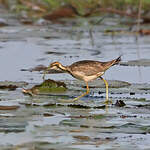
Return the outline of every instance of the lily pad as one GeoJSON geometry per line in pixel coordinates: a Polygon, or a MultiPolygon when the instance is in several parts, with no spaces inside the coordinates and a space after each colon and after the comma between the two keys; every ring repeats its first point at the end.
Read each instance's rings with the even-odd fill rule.
{"type": "Polygon", "coordinates": [[[0,84],[0,89],[6,89],[11,90],[15,90],[16,88],[25,86],[29,83],[23,82],[19,82],[5,81],[1,81],[0,84]]]}
{"type": "Polygon", "coordinates": [[[30,89],[24,89],[21,91],[25,94],[28,94],[33,96],[34,95],[42,94],[55,93],[61,93],[66,91],[67,89],[66,84],[63,82],[56,81],[48,79],[49,80],[46,80],[42,83],[40,85],[36,85],[30,89]]]}
{"type": "Polygon", "coordinates": [[[18,105],[10,106],[1,106],[0,104],[0,110],[15,110],[19,108],[19,106],[18,105]]]}

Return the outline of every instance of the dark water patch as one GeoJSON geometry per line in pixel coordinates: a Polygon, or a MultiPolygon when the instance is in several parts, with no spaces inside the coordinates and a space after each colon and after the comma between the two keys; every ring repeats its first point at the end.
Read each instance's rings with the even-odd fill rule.
{"type": "Polygon", "coordinates": [[[52,55],[61,56],[67,54],[62,52],[56,52],[48,51],[44,53],[48,55],[52,55]]]}

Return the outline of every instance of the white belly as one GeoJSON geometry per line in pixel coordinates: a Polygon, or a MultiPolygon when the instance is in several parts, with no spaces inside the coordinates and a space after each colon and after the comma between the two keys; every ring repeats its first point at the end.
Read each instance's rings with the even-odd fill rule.
{"type": "Polygon", "coordinates": [[[73,77],[77,78],[77,79],[86,81],[87,82],[91,81],[103,75],[105,73],[103,72],[97,73],[96,75],[86,76],[80,72],[75,72],[77,73],[74,73],[73,77]]]}
{"type": "Polygon", "coordinates": [[[97,75],[93,75],[91,76],[86,76],[84,77],[84,81],[88,82],[93,80],[99,77],[97,75]]]}

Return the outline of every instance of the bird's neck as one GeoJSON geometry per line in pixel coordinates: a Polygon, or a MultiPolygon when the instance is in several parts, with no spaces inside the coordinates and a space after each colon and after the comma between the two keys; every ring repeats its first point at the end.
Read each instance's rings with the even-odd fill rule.
{"type": "Polygon", "coordinates": [[[67,67],[62,65],[63,64],[59,64],[59,68],[63,71],[65,72],[68,71],[67,67]]]}

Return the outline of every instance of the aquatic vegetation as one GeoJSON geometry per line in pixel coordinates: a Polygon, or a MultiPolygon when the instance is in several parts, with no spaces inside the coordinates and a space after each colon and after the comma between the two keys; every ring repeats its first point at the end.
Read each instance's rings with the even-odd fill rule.
{"type": "Polygon", "coordinates": [[[20,88],[25,86],[29,84],[25,82],[19,82],[5,81],[0,81],[0,89],[2,90],[6,90],[4,89],[9,90],[16,90],[16,88],[19,88],[20,86],[20,88]]]}
{"type": "Polygon", "coordinates": [[[65,83],[58,81],[56,81],[48,79],[49,80],[46,80],[42,83],[38,85],[36,85],[30,89],[24,89],[21,91],[25,94],[29,94],[32,95],[41,94],[46,93],[44,94],[53,93],[61,93],[66,91],[67,89],[66,85],[65,84],[65,83]]]}
{"type": "MultiPolygon", "coordinates": [[[[37,0],[1,0],[0,3],[4,5],[6,7],[15,12],[21,17],[22,15],[23,19],[25,16],[31,18],[38,18],[49,15],[52,17],[50,18],[55,18],[55,19],[62,15],[64,12],[64,16],[68,17],[69,15],[72,16],[76,16],[84,17],[96,15],[100,15],[106,12],[111,14],[113,13],[117,13],[117,10],[122,10],[125,16],[125,11],[132,11],[129,15],[133,16],[131,15],[137,14],[139,5],[139,0],[112,0],[114,1],[106,0],[83,0],[85,1],[77,0],[37,0]],[[73,14],[71,15],[64,10],[66,9],[68,11],[68,7],[73,10],[68,12],[73,14]],[[108,8],[116,11],[108,12],[110,11],[106,9],[108,8]],[[65,8],[65,9],[63,9],[61,8],[65,8]]],[[[149,9],[150,5],[150,1],[148,0],[142,0],[142,11],[143,9],[142,15],[147,16],[148,16],[149,9]]]]}

